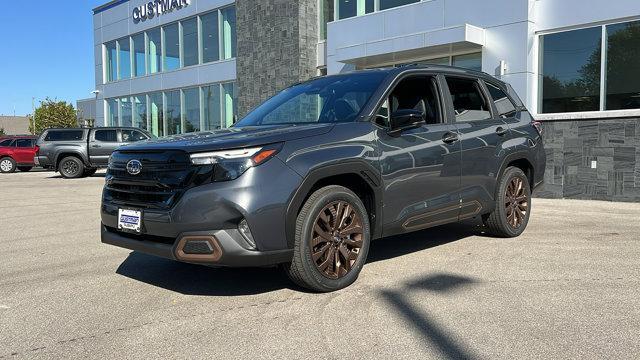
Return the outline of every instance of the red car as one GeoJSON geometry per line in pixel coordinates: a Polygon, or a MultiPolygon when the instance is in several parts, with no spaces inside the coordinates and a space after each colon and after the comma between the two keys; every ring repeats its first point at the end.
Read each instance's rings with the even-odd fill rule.
{"type": "Polygon", "coordinates": [[[11,136],[0,138],[0,173],[12,173],[17,169],[24,172],[30,171],[35,166],[34,161],[34,157],[37,151],[36,142],[37,138],[34,136],[11,136]]]}

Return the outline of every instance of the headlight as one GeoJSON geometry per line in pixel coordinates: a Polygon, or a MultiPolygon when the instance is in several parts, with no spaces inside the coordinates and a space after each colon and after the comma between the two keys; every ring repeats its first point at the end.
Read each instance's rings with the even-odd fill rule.
{"type": "Polygon", "coordinates": [[[191,161],[193,165],[202,166],[213,166],[213,181],[227,181],[236,179],[250,168],[257,166],[265,162],[274,156],[281,149],[281,144],[261,147],[227,150],[202,153],[195,153],[190,155],[191,161]]]}

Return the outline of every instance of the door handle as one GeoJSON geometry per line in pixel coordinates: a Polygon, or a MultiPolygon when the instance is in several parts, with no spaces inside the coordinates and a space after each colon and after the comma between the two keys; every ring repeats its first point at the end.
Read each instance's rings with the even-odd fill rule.
{"type": "Polygon", "coordinates": [[[445,133],[442,139],[444,143],[450,144],[455,142],[459,140],[459,135],[456,133],[452,132],[449,132],[445,133]]]}
{"type": "Polygon", "coordinates": [[[98,145],[92,145],[92,148],[99,148],[102,146],[98,145]]]}
{"type": "Polygon", "coordinates": [[[496,134],[499,136],[503,136],[507,134],[508,130],[502,127],[498,127],[496,130],[496,134]]]}

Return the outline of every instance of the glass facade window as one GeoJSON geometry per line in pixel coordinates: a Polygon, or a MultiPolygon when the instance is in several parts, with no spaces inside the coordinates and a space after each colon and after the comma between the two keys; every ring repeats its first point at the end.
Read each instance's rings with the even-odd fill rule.
{"type": "Polygon", "coordinates": [[[169,71],[177,69],[180,67],[180,46],[179,27],[178,22],[174,24],[163,27],[164,41],[163,47],[164,51],[163,62],[163,66],[162,71],[169,71]]]}
{"type": "Polygon", "coordinates": [[[150,122],[150,127],[149,131],[154,135],[159,137],[164,136],[165,132],[164,131],[163,94],[160,92],[149,94],[149,105],[148,114],[150,122]]]}
{"type": "Polygon", "coordinates": [[[132,115],[133,127],[136,127],[147,130],[147,103],[145,95],[141,95],[137,96],[132,96],[132,115]]]}
{"type": "Polygon", "coordinates": [[[540,43],[542,88],[540,113],[557,113],[595,111],[600,109],[602,27],[595,27],[586,29],[577,30],[541,36],[540,43]]]}
{"type": "Polygon", "coordinates": [[[147,60],[148,64],[147,73],[150,74],[156,73],[162,71],[161,67],[162,51],[161,33],[159,27],[146,32],[147,38],[147,60]]]}
{"type": "Polygon", "coordinates": [[[106,69],[105,74],[108,81],[117,81],[117,52],[116,41],[110,42],[105,44],[106,58],[106,69]]]}
{"type": "Polygon", "coordinates": [[[320,3],[319,17],[320,31],[320,40],[327,40],[327,23],[334,21],[334,0],[321,0],[320,3]]]}
{"type": "Polygon", "coordinates": [[[131,59],[130,42],[129,37],[117,40],[118,48],[118,63],[119,75],[118,79],[127,79],[131,77],[131,59]]]}
{"type": "Polygon", "coordinates": [[[237,41],[236,26],[236,11],[235,7],[229,7],[221,10],[222,18],[222,51],[223,59],[230,59],[236,57],[236,45],[237,41]]]}
{"type": "Polygon", "coordinates": [[[482,71],[482,53],[472,53],[474,54],[469,54],[453,56],[451,62],[452,66],[460,67],[477,71],[482,71]]]}
{"type": "Polygon", "coordinates": [[[222,85],[223,91],[223,113],[224,123],[225,127],[231,127],[235,122],[235,115],[237,112],[236,89],[235,83],[227,83],[222,85]]]}
{"type": "Polygon", "coordinates": [[[197,65],[199,62],[198,39],[198,31],[197,18],[193,18],[182,22],[182,35],[183,57],[183,66],[188,66],[197,65]]]}
{"type": "Polygon", "coordinates": [[[383,10],[400,6],[406,5],[408,4],[420,2],[422,0],[379,0],[380,2],[380,10],[383,10]]]}
{"type": "Polygon", "coordinates": [[[200,97],[199,88],[192,88],[183,90],[184,103],[184,109],[183,113],[184,121],[184,132],[188,133],[191,132],[196,132],[200,131],[200,97]]]}
{"type": "Polygon", "coordinates": [[[119,126],[132,127],[132,109],[131,98],[125,97],[120,99],[120,113],[119,126]]]}
{"type": "Polygon", "coordinates": [[[133,56],[133,72],[134,76],[143,76],[146,74],[145,57],[145,37],[144,33],[140,33],[132,37],[133,50],[132,48],[133,56]]]}
{"type": "Polygon", "coordinates": [[[343,19],[362,15],[373,12],[375,9],[375,0],[337,0],[338,14],[338,19],[343,19]]]}
{"type": "Polygon", "coordinates": [[[107,118],[106,125],[109,126],[118,126],[118,103],[117,99],[111,99],[107,100],[107,112],[106,116],[107,118]]]}
{"type": "Polygon", "coordinates": [[[219,25],[218,16],[218,12],[213,12],[202,16],[201,15],[202,38],[203,62],[206,63],[220,60],[219,25]]]}
{"type": "Polygon", "coordinates": [[[181,99],[180,90],[172,91],[165,92],[165,109],[167,129],[166,135],[173,135],[182,133],[181,118],[182,120],[181,111],[181,99]]]}
{"type": "Polygon", "coordinates": [[[613,110],[640,109],[640,74],[640,25],[639,21],[606,26],[607,39],[606,90],[606,97],[605,110],[613,110]]]}
{"type": "Polygon", "coordinates": [[[221,104],[221,92],[220,85],[210,85],[202,88],[202,98],[204,122],[204,130],[214,130],[222,127],[221,104]]]}

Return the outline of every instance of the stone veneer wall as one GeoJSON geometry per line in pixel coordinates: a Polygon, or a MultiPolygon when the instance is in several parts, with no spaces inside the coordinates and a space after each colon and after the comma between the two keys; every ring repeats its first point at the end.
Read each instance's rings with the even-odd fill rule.
{"type": "Polygon", "coordinates": [[[615,201],[640,202],[640,119],[613,119],[607,120],[550,121],[543,123],[543,135],[547,156],[547,163],[544,187],[540,188],[535,195],[539,197],[606,200],[615,201]],[[596,169],[592,168],[592,160],[597,162],[596,169]]]}
{"type": "Polygon", "coordinates": [[[250,110],[280,90],[295,83],[306,80],[316,75],[317,68],[316,48],[319,33],[317,0],[300,0],[296,1],[286,0],[236,0],[237,16],[237,66],[238,108],[239,117],[244,116],[250,110]]]}

